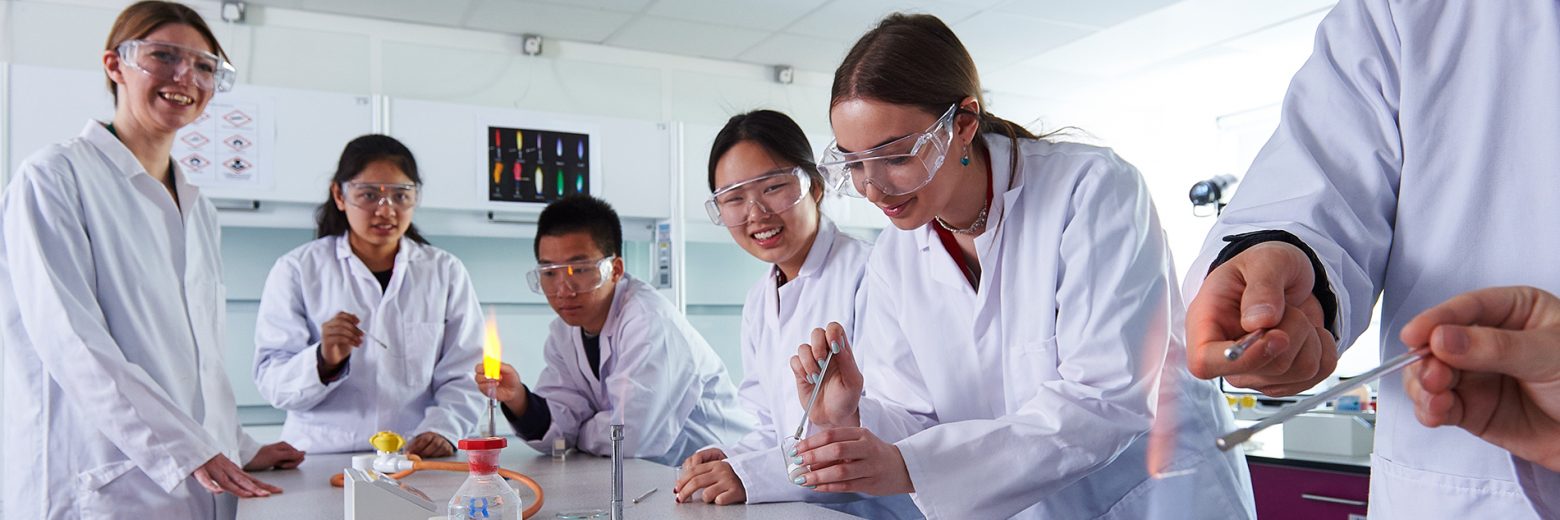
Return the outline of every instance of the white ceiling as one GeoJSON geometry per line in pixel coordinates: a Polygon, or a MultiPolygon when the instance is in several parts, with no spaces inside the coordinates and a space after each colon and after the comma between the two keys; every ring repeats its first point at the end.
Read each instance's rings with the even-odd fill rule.
{"type": "Polygon", "coordinates": [[[856,38],[884,15],[896,11],[929,12],[949,23],[974,56],[988,90],[1028,93],[1040,84],[1054,85],[1065,79],[1065,88],[1048,89],[1043,97],[1059,100],[1099,90],[1099,85],[1175,74],[1166,71],[1184,65],[1189,70],[1209,67],[1209,59],[1228,65],[1273,63],[1272,55],[1283,55],[1286,78],[1307,51],[1319,17],[1337,0],[437,0],[249,0],[253,4],[514,34],[535,33],[545,37],[667,53],[768,65],[787,64],[806,70],[830,73],[856,38]]]}

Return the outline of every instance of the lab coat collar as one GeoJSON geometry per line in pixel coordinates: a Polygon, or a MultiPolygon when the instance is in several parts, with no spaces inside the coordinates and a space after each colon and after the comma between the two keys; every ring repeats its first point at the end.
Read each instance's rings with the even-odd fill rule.
{"type": "MultiPolygon", "coordinates": [[[[836,225],[829,219],[820,213],[818,223],[818,230],[803,264],[799,270],[795,279],[799,279],[815,275],[821,271],[833,247],[838,230],[836,225]]],[[[773,284],[779,271],[778,265],[771,265],[769,276],[773,284]]]]}
{"type": "Polygon", "coordinates": [[[638,281],[625,271],[623,275],[614,288],[614,293],[608,315],[599,334],[604,338],[611,336],[622,316],[622,309],[627,305],[632,286],[638,281]]]}
{"type": "MultiPolygon", "coordinates": [[[[110,163],[116,166],[115,171],[127,179],[140,175],[149,175],[137,158],[103,123],[89,119],[80,135],[83,140],[99,150],[110,163]]],[[[181,217],[187,219],[194,209],[192,206],[200,195],[199,187],[188,181],[188,177],[177,162],[170,160],[170,172],[174,179],[174,185],[181,217]]]]}
{"type": "Polygon", "coordinates": [[[108,161],[116,166],[115,170],[121,175],[128,178],[140,174],[147,174],[144,168],[136,157],[112,132],[108,131],[104,124],[95,120],[89,120],[80,135],[82,139],[98,149],[108,161]]]}
{"type": "MultiPolygon", "coordinates": [[[[1012,207],[1021,193],[1024,186],[1025,171],[1023,162],[1024,152],[1022,148],[1018,151],[1019,163],[1015,169],[1012,164],[1013,142],[1007,136],[999,133],[988,133],[983,135],[989,151],[992,170],[993,193],[1001,195],[994,196],[988,212],[987,230],[975,240],[978,246],[998,239],[1003,228],[1002,224],[1007,209],[1012,207]]],[[[1019,147],[1031,141],[1019,140],[1019,147]]]]}
{"type": "MultiPolygon", "coordinates": [[[[993,197],[992,205],[988,210],[987,231],[977,238],[977,242],[990,235],[997,228],[1003,214],[1003,210],[1015,200],[1023,187],[1023,171],[1013,172],[1010,167],[1011,151],[1011,142],[1006,135],[995,133],[982,134],[990,156],[993,193],[1003,195],[993,197]]],[[[934,230],[935,222],[929,222],[914,232],[918,247],[922,251],[930,249],[932,245],[942,246],[934,230]]],[[[1020,149],[1020,160],[1023,153],[1020,149]]]]}
{"type": "MultiPolygon", "coordinates": [[[[1022,190],[1024,175],[1022,161],[1019,165],[1019,171],[1014,172],[1011,167],[1012,142],[1006,135],[995,133],[982,134],[990,156],[993,197],[988,213],[986,230],[974,240],[978,257],[982,259],[982,272],[992,271],[993,267],[987,260],[996,257],[1001,244],[1000,236],[1005,226],[1001,225],[1005,216],[1005,210],[1014,204],[1022,190]]],[[[968,289],[969,284],[944,251],[934,228],[936,222],[929,222],[921,228],[911,231],[916,241],[919,250],[926,254],[934,253],[940,256],[929,263],[929,275],[939,282],[968,289]]],[[[980,282],[983,287],[990,277],[983,274],[980,282]]]]}
{"type": "MultiPolygon", "coordinates": [[[[398,269],[410,262],[422,260],[426,254],[425,247],[403,235],[399,242],[397,253],[393,263],[394,267],[398,269]]],[[[339,259],[346,259],[355,258],[355,254],[351,249],[348,235],[352,232],[350,230],[336,237],[336,254],[339,259]]]]}
{"type": "MultiPolygon", "coordinates": [[[[615,351],[614,343],[619,322],[622,318],[622,309],[627,306],[632,292],[639,282],[626,272],[614,288],[614,293],[608,315],[598,335],[599,339],[599,362],[601,367],[605,367],[615,351]]],[[[570,326],[571,342],[576,345],[575,352],[584,377],[600,380],[588,365],[589,361],[583,350],[583,329],[578,326],[570,326]]]]}

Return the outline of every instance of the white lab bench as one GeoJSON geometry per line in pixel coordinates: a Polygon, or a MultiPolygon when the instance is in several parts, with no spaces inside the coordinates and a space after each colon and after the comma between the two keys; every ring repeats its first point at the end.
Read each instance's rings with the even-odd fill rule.
{"type": "MultiPolygon", "coordinates": [[[[625,516],[629,518],[732,520],[855,518],[849,515],[806,503],[787,503],[719,506],[700,503],[676,504],[671,489],[675,482],[675,469],[643,460],[629,459],[624,462],[625,516]],[[629,502],[652,488],[658,489],[637,505],[629,502]]],[[[609,458],[573,453],[560,462],[541,454],[511,438],[511,444],[502,454],[502,467],[523,473],[535,480],[545,491],[544,507],[532,518],[550,520],[559,512],[595,509],[608,510],[611,485],[611,462],[609,458]]],[[[298,469],[261,472],[254,474],[266,482],[284,488],[284,493],[270,497],[239,500],[237,520],[336,520],[344,517],[343,490],[329,485],[330,477],[350,465],[351,454],[311,454],[298,469]]],[[[439,471],[419,471],[403,481],[421,490],[442,507],[466,478],[466,473],[439,471]]],[[[525,486],[516,486],[528,506],[535,498],[525,486]]],[[[459,453],[455,458],[441,460],[465,460],[459,453]]],[[[777,464],[776,471],[784,470],[777,464]]]]}

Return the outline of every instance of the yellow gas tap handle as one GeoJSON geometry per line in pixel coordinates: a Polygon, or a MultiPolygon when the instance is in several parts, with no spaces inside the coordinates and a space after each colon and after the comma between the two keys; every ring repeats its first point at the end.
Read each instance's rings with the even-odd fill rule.
{"type": "Polygon", "coordinates": [[[405,444],[404,438],[395,432],[387,431],[382,431],[375,434],[368,441],[377,451],[394,453],[399,452],[405,444]]]}

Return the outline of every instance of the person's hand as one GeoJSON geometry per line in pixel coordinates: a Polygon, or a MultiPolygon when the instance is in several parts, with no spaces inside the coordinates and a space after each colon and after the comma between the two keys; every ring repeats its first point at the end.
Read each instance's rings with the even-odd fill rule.
{"type": "Polygon", "coordinates": [[[808,408],[814,385],[814,380],[820,372],[822,361],[826,359],[832,346],[838,349],[823,380],[823,388],[809,416],[809,422],[822,427],[854,427],[860,424],[858,409],[864,382],[843,327],[836,322],[830,322],[826,329],[814,329],[810,344],[801,345],[796,356],[791,357],[790,364],[796,381],[798,397],[804,410],[808,408]]]}
{"type": "Polygon", "coordinates": [[[287,442],[278,442],[262,446],[252,458],[242,467],[246,471],[260,471],[274,469],[290,469],[295,468],[305,459],[305,452],[296,449],[287,442]]]}
{"type": "Polygon", "coordinates": [[[339,368],[354,349],[362,345],[365,334],[358,328],[359,318],[352,314],[345,312],[338,312],[333,318],[324,323],[321,327],[321,336],[320,347],[321,355],[326,364],[322,372],[332,372],[339,368]]]}
{"type": "Polygon", "coordinates": [[[1403,328],[1400,337],[1411,349],[1428,345],[1433,356],[1408,367],[1403,378],[1404,390],[1414,403],[1416,418],[1427,427],[1457,426],[1524,459],[1560,472],[1560,298],[1534,287],[1503,287],[1478,290],[1456,296],[1419,314],[1403,328]]]}
{"type": "Polygon", "coordinates": [[[1223,376],[1232,385],[1256,390],[1270,396],[1290,396],[1310,388],[1329,376],[1336,367],[1338,356],[1335,340],[1326,327],[1321,305],[1312,293],[1315,277],[1311,263],[1304,252],[1292,244],[1274,241],[1255,245],[1221,265],[1207,276],[1187,310],[1188,367],[1194,376],[1205,379],[1223,376]],[[1225,358],[1225,350],[1248,333],[1270,329],[1236,361],[1225,358]]]}
{"type": "Polygon", "coordinates": [[[695,453],[687,458],[683,464],[683,471],[680,475],[674,488],[675,501],[679,503],[689,502],[694,494],[702,489],[701,499],[705,502],[720,505],[736,504],[746,502],[745,487],[726,459],[726,455],[720,448],[710,448],[695,453]]]}
{"type": "Polygon", "coordinates": [[[417,435],[410,443],[407,448],[407,453],[425,458],[434,458],[447,457],[453,455],[455,451],[455,447],[448,439],[437,433],[430,431],[417,435]]]}
{"type": "Polygon", "coordinates": [[[521,381],[519,374],[513,366],[507,363],[500,363],[500,377],[496,379],[486,378],[484,364],[478,363],[475,368],[475,379],[481,392],[484,396],[493,395],[495,399],[507,407],[516,415],[522,415],[526,412],[528,394],[521,381]]]}
{"type": "Polygon", "coordinates": [[[803,481],[793,483],[813,488],[820,492],[854,492],[880,496],[916,492],[899,447],[882,440],[865,428],[849,427],[829,429],[801,441],[797,446],[798,455],[811,470],[799,477],[803,481]]]}
{"type": "Polygon", "coordinates": [[[282,493],[282,489],[259,480],[250,475],[236,465],[224,455],[218,454],[196,469],[193,474],[199,483],[214,495],[227,492],[241,498],[262,497],[282,493]]]}

